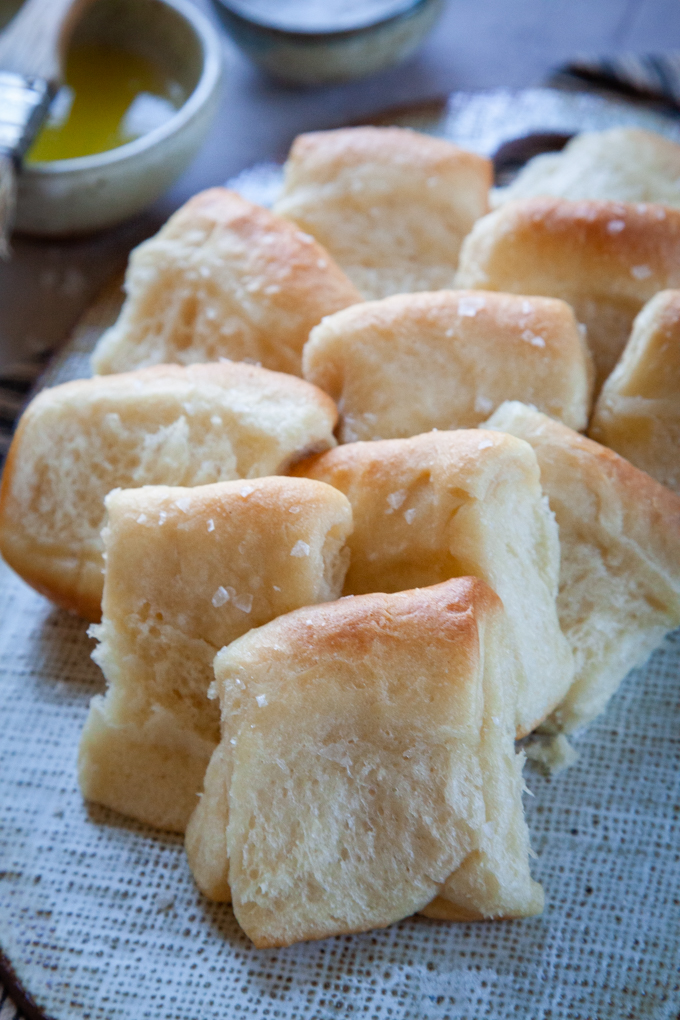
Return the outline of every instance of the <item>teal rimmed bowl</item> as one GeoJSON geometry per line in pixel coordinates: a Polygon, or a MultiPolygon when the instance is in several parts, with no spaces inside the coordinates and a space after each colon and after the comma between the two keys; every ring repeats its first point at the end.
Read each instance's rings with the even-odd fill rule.
{"type": "MultiPolygon", "coordinates": [[[[381,6],[389,12],[373,19],[359,12],[353,22],[330,16],[326,25],[303,30],[277,14],[267,17],[253,11],[263,10],[262,5],[249,5],[246,0],[213,0],[215,8],[230,35],[247,56],[263,69],[286,83],[309,85],[328,85],[352,80],[387,68],[404,60],[416,50],[435,23],[443,7],[444,0],[403,0],[381,6]],[[334,23],[342,26],[333,28],[334,23]]],[[[332,12],[333,0],[327,0],[327,9],[332,12]]]]}

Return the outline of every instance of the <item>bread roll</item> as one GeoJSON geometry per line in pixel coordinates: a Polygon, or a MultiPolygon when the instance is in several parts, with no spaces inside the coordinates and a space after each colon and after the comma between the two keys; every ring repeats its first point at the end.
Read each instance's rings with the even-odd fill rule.
{"type": "Polygon", "coordinates": [[[351,509],[345,497],[331,487],[309,480],[271,477],[259,480],[228,482],[190,488],[158,486],[114,491],[107,497],[108,525],[103,534],[107,559],[102,624],[90,629],[99,644],[93,655],[109,683],[106,696],[93,698],[80,745],[79,778],[84,797],[161,828],[182,832],[196,803],[207,763],[219,739],[219,708],[206,695],[213,677],[212,664],[217,650],[249,630],[297,607],[338,597],[347,563],[344,541],[351,528],[351,509]]]}
{"type": "Polygon", "coordinates": [[[521,804],[523,756],[514,753],[512,722],[513,669],[501,601],[479,579],[465,578],[414,591],[366,595],[292,613],[250,633],[219,653],[215,662],[216,690],[221,700],[223,739],[206,775],[206,790],[186,832],[189,861],[199,886],[211,898],[227,898],[230,883],[236,919],[258,947],[286,946],[295,942],[385,926],[418,911],[453,920],[530,916],[542,911],[542,889],[529,877],[529,842],[521,804]]]}
{"type": "Polygon", "coordinates": [[[127,297],[117,322],[100,338],[91,358],[94,373],[108,374],[166,362],[185,364],[218,360],[220,356],[259,363],[272,370],[301,374],[301,351],[311,328],[325,316],[360,300],[361,296],[325,250],[312,238],[283,219],[224,188],[213,188],[190,199],[155,235],[132,252],[125,284],[127,297]]]}
{"type": "Polygon", "coordinates": [[[656,133],[636,128],[615,127],[601,132],[585,132],[574,137],[561,152],[544,154],[532,158],[509,186],[492,190],[491,203],[495,208],[509,200],[548,195],[572,200],[601,199],[628,202],[652,202],[680,208],[680,145],[656,133]]]}
{"type": "Polygon", "coordinates": [[[333,396],[342,409],[339,437],[341,442],[409,437],[437,428],[442,430],[475,427],[506,399],[524,399],[578,429],[585,429],[589,417],[592,382],[592,361],[570,307],[560,300],[468,291],[441,291],[394,296],[380,301],[362,303],[325,318],[312,331],[303,353],[303,375],[333,396]]]}
{"type": "Polygon", "coordinates": [[[642,664],[668,631],[680,625],[680,498],[612,451],[521,404],[510,401],[497,410],[484,428],[495,428],[522,438],[533,446],[540,466],[541,481],[559,525],[561,552],[560,590],[557,603],[561,626],[572,647],[576,665],[575,679],[566,697],[551,718],[551,727],[571,731],[585,724],[600,712],[631,668],[642,664]]]}
{"type": "Polygon", "coordinates": [[[663,484],[680,494],[680,290],[668,290],[657,294],[636,317],[631,337],[618,364],[602,389],[589,430],[590,437],[613,449],[663,484]]]}
{"type": "Polygon", "coordinates": [[[633,321],[643,304],[661,289],[680,287],[680,211],[659,205],[629,204],[607,201],[571,201],[555,198],[534,198],[508,203],[477,223],[463,245],[456,283],[457,287],[549,296],[566,300],[574,309],[577,319],[587,327],[587,339],[596,364],[596,391],[613,369],[629,337],[633,321]]]}
{"type": "Polygon", "coordinates": [[[556,600],[559,571],[559,544],[557,528],[542,493],[536,456],[526,443],[491,432],[464,430],[446,433],[430,433],[409,439],[344,445],[298,465],[295,473],[329,483],[342,491],[353,505],[354,531],[348,540],[351,556],[343,593],[391,592],[434,584],[455,576],[473,575],[485,581],[503,599],[512,633],[518,683],[516,722],[518,737],[530,731],[563,699],[573,679],[573,658],[557,621],[556,600]]]}
{"type": "Polygon", "coordinates": [[[276,212],[292,220],[322,243],[366,298],[380,298],[396,293],[452,287],[461,242],[476,220],[488,211],[488,192],[492,182],[491,161],[443,140],[398,127],[360,127],[303,134],[295,140],[286,165],[284,192],[274,207],[276,212]]]}
{"type": "Polygon", "coordinates": [[[330,398],[300,379],[248,365],[225,362],[187,367],[159,366],[124,374],[71,382],[43,391],[24,412],[11,447],[0,490],[0,549],[7,562],[30,584],[62,606],[96,622],[100,618],[103,581],[101,529],[104,518],[104,496],[115,487],[132,488],[148,484],[195,485],[284,472],[292,460],[304,453],[336,445],[332,435],[337,413],[330,398]]]}

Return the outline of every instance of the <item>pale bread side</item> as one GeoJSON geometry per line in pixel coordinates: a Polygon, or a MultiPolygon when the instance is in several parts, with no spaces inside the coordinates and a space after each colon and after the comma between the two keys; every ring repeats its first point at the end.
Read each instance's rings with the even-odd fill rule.
{"type": "Polygon", "coordinates": [[[373,594],[297,611],[246,635],[216,656],[216,687],[221,700],[223,738],[206,778],[206,790],[187,830],[188,858],[200,887],[210,896],[223,893],[230,881],[236,918],[257,947],[270,947],[386,926],[420,909],[453,919],[531,916],[542,909],[542,889],[529,877],[528,835],[522,809],[522,756],[513,752],[512,667],[507,658],[508,639],[501,602],[480,580],[465,577],[429,588],[388,595],[373,594]]]}
{"type": "Polygon", "coordinates": [[[507,398],[532,403],[578,430],[586,428],[590,411],[593,372],[590,355],[570,307],[560,300],[503,294],[445,290],[436,292],[401,295],[357,305],[325,318],[312,331],[303,353],[303,375],[331,395],[342,409],[338,435],[341,442],[409,437],[429,431],[476,427],[507,398]]]}
{"type": "Polygon", "coordinates": [[[291,219],[325,246],[365,297],[373,299],[403,292],[440,289],[452,286],[461,243],[477,218],[488,212],[488,192],[492,182],[491,161],[438,138],[395,127],[360,127],[303,134],[295,140],[287,160],[284,191],[274,207],[276,212],[291,219]]]}
{"type": "Polygon", "coordinates": [[[104,498],[114,487],[131,488],[152,484],[193,486],[234,479],[285,473],[291,462],[304,454],[336,445],[332,433],[338,413],[326,394],[298,378],[239,363],[223,362],[211,365],[159,366],[122,374],[75,381],[41,391],[24,412],[11,446],[0,487],[0,549],[7,562],[29,583],[58,604],[93,621],[100,620],[103,573],[101,530],[104,520],[104,498]]]}
{"type": "Polygon", "coordinates": [[[556,198],[531,198],[508,203],[476,223],[463,245],[456,287],[550,296],[562,299],[573,306],[577,319],[587,327],[587,340],[597,369],[596,392],[613,369],[629,337],[634,318],[646,302],[660,290],[680,287],[680,210],[652,204],[630,204],[607,201],[572,201],[556,198]]]}
{"type": "Polygon", "coordinates": [[[315,240],[284,219],[226,189],[214,187],[191,198],[156,234],[131,253],[125,284],[126,300],[117,322],[100,338],[91,358],[94,373],[108,374],[166,362],[185,364],[215,361],[220,357],[259,363],[269,369],[301,375],[301,351],[311,329],[323,317],[362,299],[359,293],[325,250],[315,240]]]}
{"type": "Polygon", "coordinates": [[[532,730],[561,702],[573,679],[573,658],[558,621],[556,599],[559,574],[559,542],[556,524],[543,496],[536,457],[528,444],[491,432],[461,430],[445,433],[430,433],[408,439],[344,445],[299,464],[295,472],[339,487],[353,506],[354,530],[348,541],[351,557],[343,593],[393,592],[436,584],[454,576],[473,575],[485,581],[503,600],[512,634],[512,649],[518,681],[516,724],[518,737],[532,730]]]}
{"type": "Polygon", "coordinates": [[[100,642],[93,655],[108,680],[107,695],[93,700],[80,744],[79,779],[84,796],[151,825],[182,832],[195,803],[210,754],[219,741],[219,709],[207,696],[215,652],[245,632],[295,608],[339,596],[348,562],[344,544],[352,525],[350,504],[335,488],[303,479],[271,477],[187,488],[159,486],[114,491],[107,497],[108,523],[103,535],[107,560],[101,623],[90,631],[100,642]]]}
{"type": "Polygon", "coordinates": [[[575,679],[565,699],[552,716],[552,726],[569,731],[585,724],[601,712],[630,669],[643,663],[667,632],[680,625],[680,498],[612,451],[525,405],[509,402],[496,411],[485,427],[513,434],[531,444],[539,461],[542,484],[558,523],[561,549],[560,589],[557,603],[561,626],[573,650],[576,667],[575,679]]]}
{"type": "Polygon", "coordinates": [[[680,144],[653,132],[631,127],[616,127],[603,131],[582,133],[573,138],[561,152],[536,156],[525,165],[510,185],[492,190],[490,203],[495,208],[507,201],[537,196],[553,196],[571,200],[598,199],[637,203],[658,203],[680,208],[680,144]]]}
{"type": "Polygon", "coordinates": [[[663,484],[680,494],[680,289],[661,292],[645,305],[635,321],[631,337],[616,367],[601,391],[589,429],[591,438],[611,448],[663,484]]]}

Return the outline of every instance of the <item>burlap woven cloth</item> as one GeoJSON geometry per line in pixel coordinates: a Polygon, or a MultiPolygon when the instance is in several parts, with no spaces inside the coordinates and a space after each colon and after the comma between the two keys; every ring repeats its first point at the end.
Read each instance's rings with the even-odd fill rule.
{"type": "Polygon", "coordinates": [[[358,1016],[370,1020],[516,1020],[673,1020],[680,1010],[680,633],[668,640],[643,670],[632,672],[604,715],[574,743],[580,757],[572,767],[550,779],[528,768],[526,809],[536,857],[532,872],[545,886],[547,902],[543,917],[515,922],[448,924],[415,917],[385,930],[271,951],[256,951],[237,927],[230,908],[205,902],[191,880],[180,837],[158,833],[82,801],[75,782],[76,748],[90,697],[103,687],[82,622],[56,610],[0,565],[0,773],[2,785],[2,822],[0,832],[0,927],[2,945],[21,981],[48,1015],[55,1018],[218,1020],[235,1017],[305,1020],[358,1016]]]}

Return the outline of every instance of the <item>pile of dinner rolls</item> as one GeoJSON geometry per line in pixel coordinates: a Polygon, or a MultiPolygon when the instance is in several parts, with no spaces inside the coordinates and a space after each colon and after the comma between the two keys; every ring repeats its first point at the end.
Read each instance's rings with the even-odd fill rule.
{"type": "Polygon", "coordinates": [[[404,129],[365,127],[303,135],[291,147],[282,193],[272,212],[219,187],[195,196],[130,257],[123,311],[92,353],[94,377],[46,389],[25,410],[11,447],[0,490],[0,549],[7,563],[47,598],[89,620],[108,691],[92,700],[79,749],[79,780],[84,797],[160,828],[185,833],[189,863],[200,889],[212,900],[232,901],[237,920],[257,946],[277,946],[387,925],[416,912],[444,920],[525,917],[541,912],[544,892],[530,876],[519,736],[574,731],[601,713],[621,682],[680,622],[680,145],[625,128],[576,139],[561,154],[538,158],[510,187],[492,192],[491,162],[454,145],[404,129]]]}

